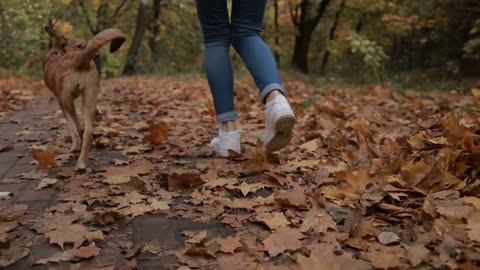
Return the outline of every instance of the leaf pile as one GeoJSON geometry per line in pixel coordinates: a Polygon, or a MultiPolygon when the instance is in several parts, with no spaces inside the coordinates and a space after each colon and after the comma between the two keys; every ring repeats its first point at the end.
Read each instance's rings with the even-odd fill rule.
{"type": "MultiPolygon", "coordinates": [[[[356,269],[473,269],[480,264],[480,179],[479,97],[455,92],[435,92],[395,91],[385,87],[366,89],[336,88],[317,91],[317,85],[299,81],[286,82],[298,121],[291,145],[277,153],[265,155],[260,141],[264,118],[258,93],[247,78],[236,83],[237,108],[241,115],[243,153],[224,160],[215,156],[207,144],[215,134],[215,117],[206,80],[182,81],[144,77],[131,77],[104,81],[100,101],[104,114],[95,131],[95,146],[100,154],[92,157],[92,170],[83,175],[62,173],[62,169],[71,169],[72,158],[58,155],[55,159],[61,168],[51,168],[49,177],[37,177],[38,189],[54,188],[59,190],[57,202],[28,228],[63,250],[36,263],[88,260],[99,263],[101,255],[121,252],[124,265],[111,262],[121,268],[133,267],[137,255],[145,252],[159,256],[174,255],[178,259],[174,268],[195,269],[356,269]],[[188,219],[201,223],[223,224],[233,231],[231,235],[219,237],[206,232],[184,232],[185,241],[182,247],[172,250],[156,242],[134,244],[120,232],[135,219],[148,214],[188,219]]],[[[57,153],[66,153],[69,147],[67,131],[61,128],[55,131],[58,139],[45,145],[57,153]]],[[[13,213],[9,216],[1,212],[0,227],[8,242],[16,227],[2,223],[19,221],[23,215],[13,213]]]]}

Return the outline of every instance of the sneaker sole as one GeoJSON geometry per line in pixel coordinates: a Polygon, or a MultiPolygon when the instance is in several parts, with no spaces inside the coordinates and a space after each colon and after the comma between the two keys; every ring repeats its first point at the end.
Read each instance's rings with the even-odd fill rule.
{"type": "Polygon", "coordinates": [[[287,115],[280,117],[277,121],[275,125],[275,134],[273,138],[267,143],[266,147],[267,151],[272,152],[277,151],[283,148],[289,144],[291,139],[292,135],[293,128],[295,124],[295,117],[291,115],[287,115]]]}

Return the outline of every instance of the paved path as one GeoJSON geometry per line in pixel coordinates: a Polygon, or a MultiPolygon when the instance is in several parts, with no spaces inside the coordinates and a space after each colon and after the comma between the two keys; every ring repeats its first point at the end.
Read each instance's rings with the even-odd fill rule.
{"type": "MultiPolygon", "coordinates": [[[[0,200],[0,207],[16,204],[25,204],[29,205],[29,211],[22,221],[31,224],[36,220],[43,217],[48,207],[55,205],[57,196],[62,192],[51,187],[38,191],[34,190],[39,181],[25,180],[18,179],[20,174],[38,171],[38,166],[32,163],[33,159],[28,148],[30,144],[50,142],[55,140],[55,131],[59,124],[60,117],[51,117],[57,111],[58,107],[56,103],[49,95],[45,95],[28,105],[25,110],[7,113],[0,121],[0,147],[9,146],[10,150],[0,152],[0,191],[12,192],[14,197],[9,200],[0,200]],[[27,130],[36,130],[30,134],[27,130]]],[[[233,232],[223,224],[205,224],[197,223],[187,219],[169,218],[164,215],[142,215],[118,230],[118,237],[122,237],[136,244],[148,241],[156,241],[165,248],[174,250],[183,247],[185,239],[181,232],[188,231],[200,231],[207,230],[210,235],[225,236],[233,232]]],[[[33,266],[31,263],[60,251],[57,247],[50,245],[44,237],[40,237],[40,241],[31,245],[31,254],[7,269],[70,269],[71,263],[60,263],[55,266],[59,268],[51,268],[47,265],[33,266]]],[[[140,269],[178,269],[177,258],[173,255],[163,256],[141,255],[136,258],[140,269]]],[[[102,155],[102,162],[109,162],[120,154],[96,148],[92,154],[97,157],[102,155]]],[[[107,264],[124,259],[115,254],[106,254],[99,255],[96,260],[104,260],[107,264]]],[[[28,228],[23,228],[16,234],[26,239],[39,235],[28,228]]]]}

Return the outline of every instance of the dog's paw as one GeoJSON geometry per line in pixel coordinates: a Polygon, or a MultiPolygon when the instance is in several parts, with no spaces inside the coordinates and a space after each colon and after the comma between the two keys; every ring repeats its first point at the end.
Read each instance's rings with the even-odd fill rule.
{"type": "Polygon", "coordinates": [[[86,164],[82,162],[79,161],[76,166],[75,171],[78,173],[85,173],[87,168],[86,164]]]}
{"type": "Polygon", "coordinates": [[[81,146],[79,145],[72,145],[72,146],[69,151],[71,153],[77,153],[81,150],[81,146]]]}

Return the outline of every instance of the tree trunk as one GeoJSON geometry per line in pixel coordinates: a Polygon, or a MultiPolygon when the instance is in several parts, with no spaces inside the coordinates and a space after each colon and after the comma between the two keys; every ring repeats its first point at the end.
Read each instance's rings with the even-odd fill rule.
{"type": "Polygon", "coordinates": [[[158,51],[158,43],[157,41],[160,30],[160,24],[159,22],[161,6],[161,0],[154,0],[153,3],[153,15],[152,20],[149,31],[150,29],[151,34],[149,38],[149,45],[153,58],[156,58],[158,51]]]}
{"type": "Polygon", "coordinates": [[[148,17],[147,19],[149,0],[141,0],[139,4],[134,35],[132,41],[131,45],[128,51],[125,65],[122,74],[125,75],[130,75],[135,73],[136,58],[144,36],[144,34],[148,25],[148,17]]]}
{"type": "MultiPolygon", "coordinates": [[[[334,22],[331,29],[330,28],[329,39],[329,43],[335,40],[335,35],[338,25],[341,14],[345,6],[345,0],[342,0],[339,9],[336,14],[335,17],[334,22]]],[[[321,74],[325,74],[327,64],[330,56],[330,52],[327,47],[327,49],[322,60],[321,69],[321,74]]]]}
{"type": "Polygon", "coordinates": [[[300,18],[296,18],[297,21],[293,20],[298,31],[298,33],[295,38],[294,53],[292,57],[292,65],[297,68],[304,73],[309,73],[308,62],[308,54],[313,33],[315,29],[324,15],[331,0],[322,0],[316,10],[316,14],[310,17],[308,13],[312,10],[310,0],[303,0],[300,4],[300,18]]]}
{"type": "Polygon", "coordinates": [[[295,39],[294,52],[292,59],[292,63],[294,67],[298,68],[301,72],[306,74],[309,72],[308,63],[308,53],[312,34],[313,30],[303,30],[297,35],[295,39]]]}
{"type": "Polygon", "coordinates": [[[278,31],[279,27],[278,18],[279,13],[278,6],[278,0],[275,0],[274,3],[274,20],[275,38],[275,52],[274,54],[277,65],[280,65],[280,58],[278,50],[279,50],[279,33],[278,31]]]}

